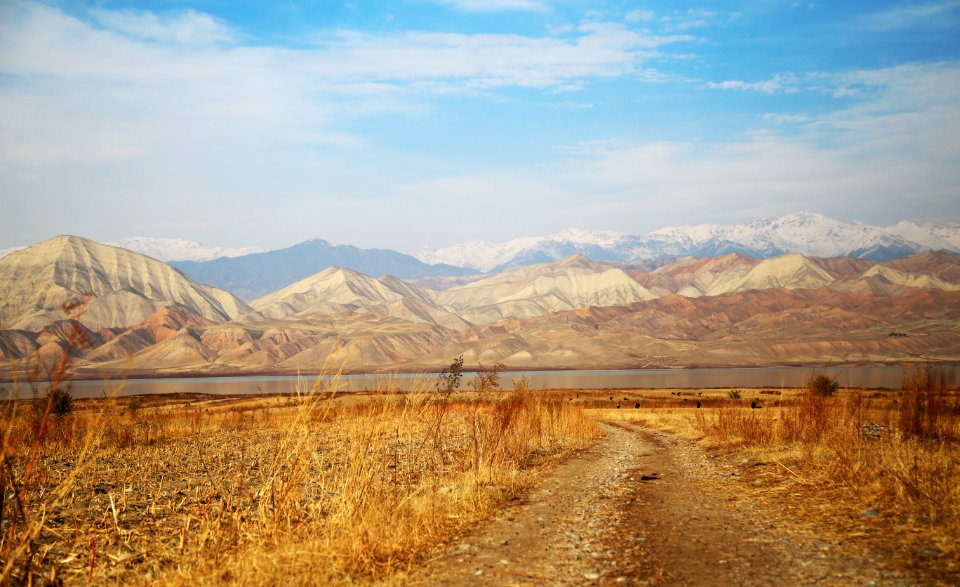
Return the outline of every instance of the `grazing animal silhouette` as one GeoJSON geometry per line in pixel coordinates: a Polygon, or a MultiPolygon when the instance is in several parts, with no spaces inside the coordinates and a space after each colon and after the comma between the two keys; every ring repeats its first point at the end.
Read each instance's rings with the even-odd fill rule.
{"type": "Polygon", "coordinates": [[[620,409],[620,407],[621,407],[619,403],[616,405],[616,409],[620,409]]]}
{"type": "Polygon", "coordinates": [[[699,401],[697,401],[696,406],[697,409],[700,409],[701,407],[701,402],[699,401]]]}
{"type": "Polygon", "coordinates": [[[637,402],[635,404],[635,409],[639,409],[640,408],[640,404],[641,403],[637,402]]]}

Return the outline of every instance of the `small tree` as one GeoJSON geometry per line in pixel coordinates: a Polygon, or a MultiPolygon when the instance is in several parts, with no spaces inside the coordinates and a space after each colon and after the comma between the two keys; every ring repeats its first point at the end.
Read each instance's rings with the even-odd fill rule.
{"type": "Polygon", "coordinates": [[[478,366],[475,379],[470,382],[470,386],[477,392],[500,390],[499,376],[500,372],[506,367],[502,362],[498,362],[489,367],[485,367],[481,362],[478,366]]]}
{"type": "Polygon", "coordinates": [[[459,388],[461,378],[462,378],[463,355],[460,355],[452,361],[450,365],[442,370],[438,376],[436,387],[437,391],[441,392],[448,395],[459,388]]]}
{"type": "Polygon", "coordinates": [[[728,391],[728,396],[730,399],[737,400],[741,399],[741,391],[738,389],[735,389],[728,391]]]}
{"type": "Polygon", "coordinates": [[[431,428],[431,433],[425,437],[417,451],[419,455],[428,438],[432,438],[437,452],[445,459],[445,455],[442,431],[446,408],[452,393],[459,388],[462,375],[463,357],[461,354],[439,373],[436,383],[436,390],[440,394],[436,401],[436,418],[431,428]]]}

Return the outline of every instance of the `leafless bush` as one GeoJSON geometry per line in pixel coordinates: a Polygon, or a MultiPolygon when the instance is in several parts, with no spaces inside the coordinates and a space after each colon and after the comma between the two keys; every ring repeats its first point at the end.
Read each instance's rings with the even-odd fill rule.
{"type": "Polygon", "coordinates": [[[928,364],[922,365],[904,366],[903,374],[899,418],[899,427],[901,434],[908,438],[913,437],[929,439],[954,439],[958,437],[957,420],[958,404],[956,394],[951,392],[951,373],[944,368],[928,364]]]}

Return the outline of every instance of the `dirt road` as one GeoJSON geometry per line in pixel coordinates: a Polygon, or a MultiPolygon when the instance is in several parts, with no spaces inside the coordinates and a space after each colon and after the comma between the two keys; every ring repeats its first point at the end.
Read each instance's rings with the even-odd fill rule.
{"type": "Polygon", "coordinates": [[[459,540],[449,551],[403,582],[425,585],[567,585],[596,584],[747,585],[906,585],[914,582],[884,570],[870,553],[820,538],[817,533],[767,506],[765,510],[743,495],[743,482],[731,471],[707,458],[697,446],[626,423],[605,423],[601,440],[592,448],[577,455],[551,471],[531,493],[459,540]]]}

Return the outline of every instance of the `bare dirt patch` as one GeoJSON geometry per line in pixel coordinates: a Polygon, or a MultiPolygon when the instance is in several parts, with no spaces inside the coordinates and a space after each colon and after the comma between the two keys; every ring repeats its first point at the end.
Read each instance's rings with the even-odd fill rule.
{"type": "Polygon", "coordinates": [[[706,585],[898,585],[917,584],[917,579],[884,567],[881,555],[869,549],[864,541],[839,541],[807,519],[792,518],[790,508],[754,498],[741,471],[750,464],[728,465],[710,458],[695,444],[630,423],[604,423],[602,438],[597,444],[554,469],[536,489],[460,539],[442,555],[412,575],[400,578],[405,582],[446,585],[635,584],[706,585]]]}

